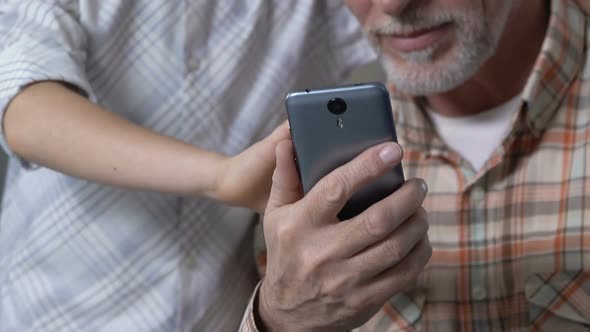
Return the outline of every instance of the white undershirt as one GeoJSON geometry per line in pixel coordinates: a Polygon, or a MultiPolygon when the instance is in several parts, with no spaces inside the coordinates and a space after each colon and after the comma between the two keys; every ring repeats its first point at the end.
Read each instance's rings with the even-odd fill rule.
{"type": "Polygon", "coordinates": [[[471,163],[475,170],[479,170],[490,157],[495,149],[500,146],[502,141],[508,133],[511,127],[511,122],[521,105],[521,97],[517,96],[507,102],[492,109],[473,115],[461,117],[449,117],[438,114],[431,109],[427,107],[427,111],[438,133],[448,146],[459,153],[464,158],[471,163]]]}

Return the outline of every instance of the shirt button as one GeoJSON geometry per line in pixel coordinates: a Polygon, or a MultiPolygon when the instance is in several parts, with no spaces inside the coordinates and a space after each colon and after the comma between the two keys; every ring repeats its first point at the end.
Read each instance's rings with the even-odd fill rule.
{"type": "Polygon", "coordinates": [[[200,66],[200,60],[196,57],[192,56],[194,57],[190,57],[187,61],[187,64],[188,70],[192,72],[198,70],[200,66]]]}
{"type": "Polygon", "coordinates": [[[527,297],[532,297],[539,289],[538,285],[534,284],[533,281],[527,281],[527,282],[525,285],[525,293],[527,297]]]}
{"type": "Polygon", "coordinates": [[[486,297],[486,291],[484,287],[480,285],[479,285],[472,287],[472,296],[474,300],[479,300],[477,301],[484,300],[486,297]]]}

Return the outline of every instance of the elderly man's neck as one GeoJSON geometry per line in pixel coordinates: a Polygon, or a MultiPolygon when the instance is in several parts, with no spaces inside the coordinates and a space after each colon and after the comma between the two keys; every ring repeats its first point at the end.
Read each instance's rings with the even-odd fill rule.
{"type": "Polygon", "coordinates": [[[550,1],[521,1],[519,5],[509,19],[496,53],[485,63],[475,76],[457,88],[445,93],[425,97],[432,109],[441,114],[452,117],[469,115],[482,112],[504,103],[521,93],[533,68],[541,49],[549,21],[550,11],[550,1]]]}

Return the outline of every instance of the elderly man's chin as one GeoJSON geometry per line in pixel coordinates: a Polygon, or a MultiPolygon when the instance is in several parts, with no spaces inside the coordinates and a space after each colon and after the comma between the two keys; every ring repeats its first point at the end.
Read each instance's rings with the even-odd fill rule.
{"type": "Polygon", "coordinates": [[[381,56],[381,61],[387,75],[388,82],[393,83],[397,91],[412,96],[422,96],[442,93],[450,91],[458,87],[472,77],[493,52],[494,44],[485,34],[465,33],[460,39],[454,38],[448,38],[426,48],[407,52],[382,47],[379,38],[371,38],[381,56]]]}
{"type": "Polygon", "coordinates": [[[381,61],[387,76],[388,82],[394,84],[396,91],[412,96],[422,96],[442,93],[450,91],[461,85],[475,74],[482,64],[488,58],[489,52],[486,47],[466,48],[452,48],[443,50],[432,48],[409,53],[395,53],[381,50],[381,61]]]}

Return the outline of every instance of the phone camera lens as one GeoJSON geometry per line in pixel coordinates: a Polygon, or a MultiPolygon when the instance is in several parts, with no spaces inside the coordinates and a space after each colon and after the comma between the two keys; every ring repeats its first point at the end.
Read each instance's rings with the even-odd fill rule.
{"type": "Polygon", "coordinates": [[[327,106],[329,111],[334,114],[341,114],[345,112],[347,108],[347,104],[346,103],[343,99],[337,98],[333,98],[328,102],[327,106]]]}

